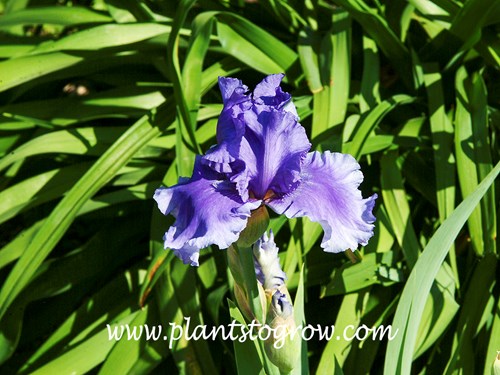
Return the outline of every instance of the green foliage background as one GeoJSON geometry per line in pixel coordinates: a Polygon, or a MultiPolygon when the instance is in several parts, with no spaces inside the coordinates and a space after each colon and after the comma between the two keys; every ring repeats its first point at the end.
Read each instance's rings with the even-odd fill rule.
{"type": "Polygon", "coordinates": [[[225,251],[214,248],[203,251],[199,269],[185,266],[162,247],[162,235],[173,220],[160,215],[152,198],[155,187],[175,184],[179,176],[190,176],[195,154],[205,152],[215,141],[215,125],[223,103],[216,85],[218,76],[234,76],[252,86],[269,73],[286,72],[284,88],[291,93],[314,149],[349,152],[359,160],[365,175],[364,196],[377,192],[375,237],[355,255],[363,261],[352,263],[345,255],[324,254],[319,246],[321,227],[306,220],[271,219],[297,314],[313,325],[392,325],[400,331],[395,341],[311,340],[304,345],[300,364],[293,373],[342,374],[488,374],[500,344],[500,302],[495,185],[499,169],[498,131],[500,126],[500,2],[493,0],[253,0],[154,0],[1,0],[0,5],[0,341],[1,373],[42,374],[257,373],[263,368],[254,343],[240,345],[227,341],[179,341],[171,351],[165,341],[109,341],[105,324],[181,324],[188,315],[192,324],[227,324],[237,315],[225,251]]]}

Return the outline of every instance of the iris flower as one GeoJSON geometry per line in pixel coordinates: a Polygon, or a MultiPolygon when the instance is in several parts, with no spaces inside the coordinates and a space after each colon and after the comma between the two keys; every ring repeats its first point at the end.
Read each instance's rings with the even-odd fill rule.
{"type": "Polygon", "coordinates": [[[164,215],[171,214],[177,219],[164,235],[164,246],[173,250],[184,263],[198,266],[199,250],[214,244],[221,249],[227,248],[238,239],[253,211],[263,205],[289,218],[306,217],[322,226],[324,234],[321,244],[325,251],[334,253],[357,248],[359,244],[366,245],[373,234],[375,218],[372,214],[376,195],[363,199],[359,186],[364,178],[359,165],[351,155],[332,152],[309,152],[311,146],[304,128],[300,125],[298,116],[290,95],[279,87],[284,74],[269,75],[256,86],[251,94],[240,79],[219,77],[219,84],[224,105],[217,124],[217,143],[202,156],[196,157],[192,178],[181,178],[176,186],[158,188],[153,196],[164,215]]]}

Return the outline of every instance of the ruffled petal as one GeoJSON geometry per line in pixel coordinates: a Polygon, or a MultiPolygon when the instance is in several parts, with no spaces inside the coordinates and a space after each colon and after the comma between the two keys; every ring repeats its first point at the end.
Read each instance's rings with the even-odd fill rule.
{"type": "Polygon", "coordinates": [[[164,236],[164,247],[173,249],[176,255],[186,263],[197,265],[199,250],[213,244],[222,249],[227,248],[238,239],[240,233],[245,227],[252,210],[260,207],[261,201],[254,200],[243,203],[233,183],[223,180],[222,176],[201,163],[198,156],[195,165],[195,169],[192,178],[172,187],[157,189],[154,196],[160,210],[164,215],[173,214],[177,219],[164,236]]]}
{"type": "MultiPolygon", "coordinates": [[[[185,246],[179,249],[173,249],[175,257],[176,256],[182,260],[184,264],[188,264],[192,266],[199,266],[199,253],[200,249],[196,247],[187,245],[185,245],[185,246]]],[[[166,237],[167,236],[164,236],[164,242],[166,237]]]]}
{"type": "Polygon", "coordinates": [[[212,146],[203,157],[202,162],[209,166],[214,170],[220,173],[229,173],[233,172],[233,167],[231,164],[238,160],[240,149],[241,141],[245,131],[245,126],[241,122],[236,120],[235,118],[233,109],[229,109],[222,112],[219,118],[217,126],[217,145],[212,146]]]}
{"type": "Polygon", "coordinates": [[[286,194],[292,189],[298,180],[302,161],[311,145],[308,139],[304,128],[298,123],[297,118],[290,112],[268,108],[268,110],[258,113],[254,111],[246,111],[238,118],[246,125],[245,134],[242,139],[239,158],[245,162],[249,184],[249,190],[253,192],[256,197],[263,199],[270,189],[277,194],[286,194]]]}
{"type": "MultiPolygon", "coordinates": [[[[298,119],[296,109],[291,100],[290,94],[283,92],[280,86],[284,74],[277,74],[268,76],[256,86],[251,95],[246,94],[247,88],[239,79],[219,77],[219,83],[224,103],[224,108],[219,118],[217,126],[217,144],[207,151],[203,158],[203,162],[219,173],[238,174],[239,184],[248,185],[248,181],[242,183],[241,179],[249,174],[242,174],[239,165],[235,171],[235,162],[241,161],[247,162],[245,155],[241,155],[241,147],[248,125],[244,118],[250,112],[258,116],[271,118],[265,113],[276,112],[289,114],[289,123],[295,123],[298,119]]],[[[289,185],[290,176],[279,182],[279,185],[289,185]]],[[[306,136],[305,142],[298,143],[308,145],[306,152],[310,146],[306,136]]],[[[297,164],[296,160],[291,164],[297,164]]],[[[295,171],[296,167],[291,169],[295,171]]],[[[283,128],[277,130],[282,131],[283,128]]]]}
{"type": "Polygon", "coordinates": [[[231,164],[237,160],[239,153],[241,140],[245,130],[245,126],[240,122],[235,120],[238,115],[247,108],[249,108],[251,99],[246,93],[248,89],[240,80],[232,78],[219,77],[219,85],[224,103],[224,107],[218,120],[217,127],[217,144],[208,150],[206,154],[203,158],[203,163],[210,166],[211,168],[220,173],[231,173],[232,169],[231,164]]]}
{"type": "Polygon", "coordinates": [[[349,249],[356,250],[359,244],[365,245],[372,236],[375,218],[372,213],[376,198],[376,194],[366,199],[362,198],[361,192],[358,188],[363,179],[363,175],[357,162],[350,154],[332,153],[327,151],[322,154],[318,152],[309,153],[303,163],[300,182],[293,192],[283,197],[274,199],[266,204],[279,214],[284,214],[289,218],[306,216],[312,221],[319,222],[324,229],[324,235],[321,245],[327,252],[340,252],[349,249]]]}
{"type": "Polygon", "coordinates": [[[258,84],[256,86],[253,92],[253,98],[256,104],[263,104],[267,106],[271,106],[277,109],[283,107],[286,103],[290,101],[291,97],[290,93],[283,92],[280,86],[282,80],[285,74],[281,73],[282,74],[276,74],[270,75],[265,78],[258,84]]]}
{"type": "Polygon", "coordinates": [[[245,95],[248,90],[248,87],[242,83],[242,81],[238,79],[227,77],[219,77],[218,81],[224,105],[224,107],[228,108],[240,102],[248,99],[247,95],[245,95]]]}

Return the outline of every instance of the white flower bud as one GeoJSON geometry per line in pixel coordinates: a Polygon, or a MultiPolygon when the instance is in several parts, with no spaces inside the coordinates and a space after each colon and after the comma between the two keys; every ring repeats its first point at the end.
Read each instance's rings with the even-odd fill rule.
{"type": "Polygon", "coordinates": [[[497,355],[495,361],[494,361],[491,373],[493,375],[500,375],[500,351],[497,351],[497,355]]]}
{"type": "Polygon", "coordinates": [[[274,242],[274,236],[272,230],[270,230],[269,237],[266,232],[253,246],[253,250],[255,261],[255,269],[257,277],[263,286],[265,290],[273,290],[277,289],[284,284],[284,280],[286,280],[286,274],[281,268],[279,261],[278,253],[279,249],[274,242]]]}

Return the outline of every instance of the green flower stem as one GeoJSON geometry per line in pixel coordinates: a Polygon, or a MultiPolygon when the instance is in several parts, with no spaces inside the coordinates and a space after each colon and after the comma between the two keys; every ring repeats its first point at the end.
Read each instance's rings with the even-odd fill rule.
{"type": "Polygon", "coordinates": [[[233,244],[239,256],[241,267],[243,277],[244,287],[247,293],[249,305],[257,320],[262,320],[263,314],[262,306],[260,301],[259,290],[258,288],[254,265],[253,252],[252,247],[239,247],[235,244],[233,244]]]}
{"type": "MultiPolygon", "coordinates": [[[[237,253],[241,268],[241,274],[244,285],[242,285],[247,295],[249,306],[256,320],[258,320],[260,324],[265,324],[265,319],[258,288],[254,265],[253,252],[252,247],[239,247],[235,244],[231,245],[234,247],[237,253]]],[[[280,373],[278,369],[267,357],[265,351],[264,344],[261,340],[257,340],[258,342],[262,358],[265,373],[271,375],[279,375],[280,373]]],[[[236,281],[239,277],[235,277],[236,281]]]]}

